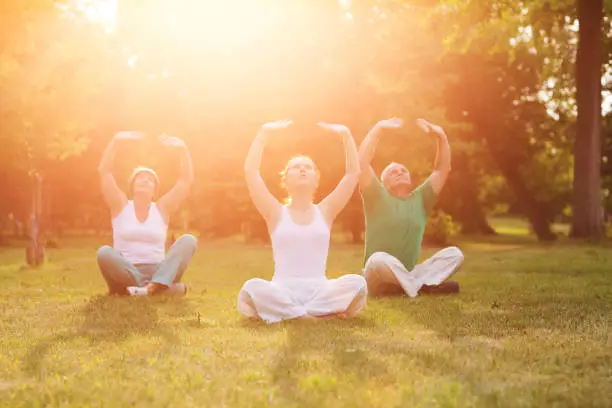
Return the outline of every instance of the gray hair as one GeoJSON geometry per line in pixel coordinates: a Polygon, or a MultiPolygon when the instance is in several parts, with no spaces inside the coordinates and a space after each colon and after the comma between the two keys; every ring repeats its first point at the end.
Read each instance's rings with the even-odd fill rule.
{"type": "Polygon", "coordinates": [[[385,176],[387,172],[392,166],[397,165],[401,165],[401,163],[393,162],[391,162],[382,170],[381,175],[381,181],[384,182],[385,180],[385,176]]]}

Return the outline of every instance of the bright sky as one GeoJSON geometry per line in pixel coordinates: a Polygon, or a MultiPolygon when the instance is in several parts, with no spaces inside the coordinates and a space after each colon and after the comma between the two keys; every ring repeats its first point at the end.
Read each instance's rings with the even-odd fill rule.
{"type": "Polygon", "coordinates": [[[109,32],[113,31],[116,22],[117,6],[117,0],[77,0],[78,3],[84,11],[86,16],[93,21],[99,22],[103,24],[109,32]]]}

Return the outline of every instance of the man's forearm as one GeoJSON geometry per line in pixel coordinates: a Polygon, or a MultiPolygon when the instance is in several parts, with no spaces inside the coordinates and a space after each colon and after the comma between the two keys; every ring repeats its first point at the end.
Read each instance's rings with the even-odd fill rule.
{"type": "Polygon", "coordinates": [[[437,136],[437,150],[435,164],[435,170],[445,172],[449,172],[451,168],[451,155],[449,142],[447,137],[445,133],[438,133],[437,136]]]}
{"type": "Polygon", "coordinates": [[[381,132],[377,126],[374,126],[363,141],[359,149],[359,158],[360,164],[362,171],[366,168],[371,165],[380,136],[381,132]]]}

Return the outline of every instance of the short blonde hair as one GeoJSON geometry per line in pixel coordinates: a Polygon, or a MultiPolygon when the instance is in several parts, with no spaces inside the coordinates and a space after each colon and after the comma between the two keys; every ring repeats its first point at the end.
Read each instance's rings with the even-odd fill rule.
{"type": "Polygon", "coordinates": [[[154,197],[156,197],[159,191],[159,179],[157,173],[152,169],[147,167],[137,166],[133,171],[128,180],[129,192],[130,196],[133,196],[133,185],[136,178],[139,174],[144,173],[148,173],[153,176],[155,180],[156,186],[154,194],[154,197]]]}

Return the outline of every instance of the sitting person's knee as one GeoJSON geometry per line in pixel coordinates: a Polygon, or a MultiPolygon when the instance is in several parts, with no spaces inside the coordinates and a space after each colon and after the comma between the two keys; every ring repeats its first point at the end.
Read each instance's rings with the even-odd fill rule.
{"type": "Polygon", "coordinates": [[[359,286],[359,293],[362,294],[367,295],[368,289],[368,285],[366,280],[364,279],[363,279],[359,286]]]}
{"type": "Polygon", "coordinates": [[[240,306],[240,303],[247,302],[247,303],[251,301],[251,297],[247,289],[246,291],[244,285],[243,288],[239,291],[238,296],[238,302],[240,306]]]}
{"type": "Polygon", "coordinates": [[[357,293],[367,293],[367,283],[366,279],[362,276],[354,274],[350,274],[352,275],[347,275],[347,280],[349,280],[351,285],[357,293]]]}
{"type": "Polygon", "coordinates": [[[184,234],[176,241],[182,243],[180,244],[190,248],[191,248],[195,251],[197,248],[198,242],[196,237],[191,234],[184,234]]]}
{"type": "Polygon", "coordinates": [[[367,295],[368,289],[368,284],[366,278],[363,276],[355,274],[349,274],[341,277],[337,280],[339,286],[343,287],[348,292],[352,294],[356,297],[367,295]]]}
{"type": "Polygon", "coordinates": [[[241,290],[241,292],[252,293],[252,292],[261,290],[261,289],[269,284],[270,283],[260,278],[253,278],[245,282],[241,290]]]}
{"type": "Polygon", "coordinates": [[[457,247],[453,246],[453,247],[446,248],[449,253],[449,255],[457,259],[461,264],[464,260],[464,255],[462,251],[457,247]]]}
{"type": "Polygon", "coordinates": [[[257,312],[254,305],[251,297],[247,291],[241,290],[238,296],[237,301],[237,308],[240,313],[247,317],[253,317],[257,316],[257,312]]]}
{"type": "Polygon", "coordinates": [[[389,256],[391,256],[386,253],[382,252],[376,252],[369,257],[364,267],[363,271],[363,275],[367,281],[374,275],[378,276],[381,273],[385,273],[386,271],[390,271],[389,256]]]}
{"type": "Polygon", "coordinates": [[[353,317],[364,307],[368,293],[368,286],[366,280],[360,276],[356,276],[361,279],[354,279],[354,296],[352,301],[347,308],[344,313],[345,317],[353,317]]]}
{"type": "Polygon", "coordinates": [[[375,269],[383,267],[388,266],[388,260],[389,254],[382,252],[375,252],[367,260],[365,265],[365,269],[375,269]]]}
{"type": "Polygon", "coordinates": [[[107,245],[100,247],[97,252],[96,256],[99,263],[107,261],[113,258],[115,254],[115,250],[110,246],[107,245]]]}

